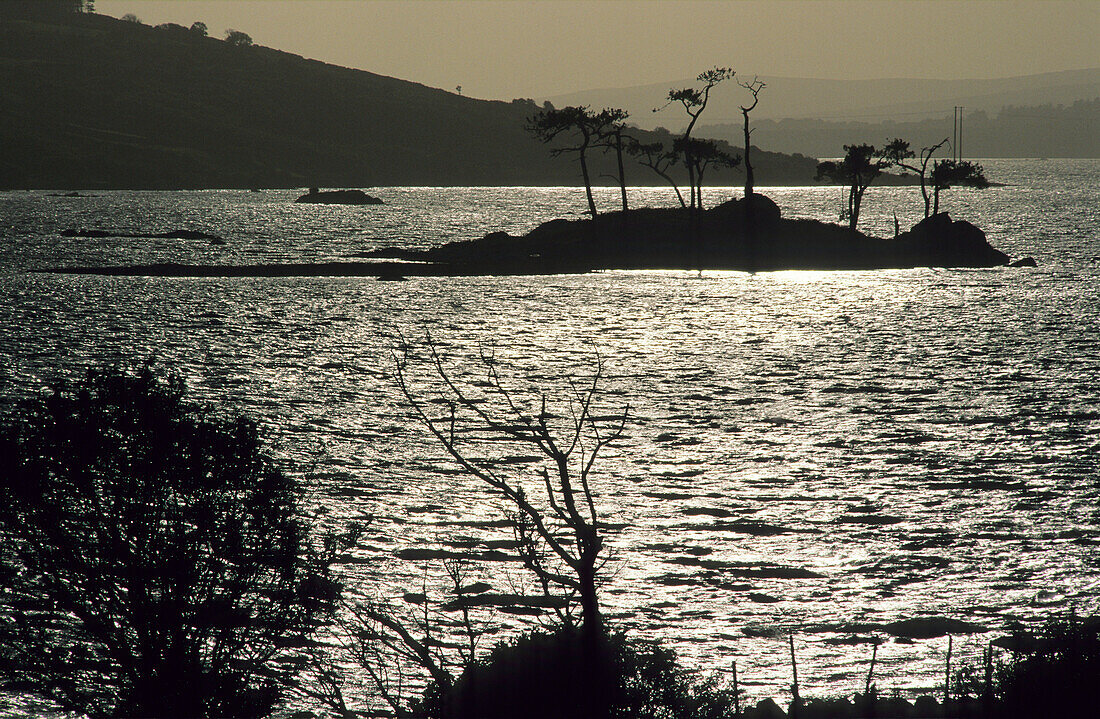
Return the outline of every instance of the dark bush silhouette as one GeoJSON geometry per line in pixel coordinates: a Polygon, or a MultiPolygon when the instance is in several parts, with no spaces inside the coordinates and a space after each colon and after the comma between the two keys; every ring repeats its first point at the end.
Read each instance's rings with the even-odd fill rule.
{"type": "Polygon", "coordinates": [[[189,27],[190,31],[204,37],[208,35],[208,27],[204,22],[200,21],[196,21],[189,27]]]}
{"type": "Polygon", "coordinates": [[[162,381],[148,367],[137,373],[90,371],[80,387],[17,403],[0,428],[0,661],[0,689],[44,697],[68,711],[90,716],[264,716],[278,703],[283,685],[296,669],[288,647],[301,646],[307,634],[336,599],[338,588],[327,576],[327,562],[309,549],[307,529],[298,515],[299,487],[263,453],[255,424],[246,419],[224,420],[185,402],[183,381],[173,377],[162,381]]]}
{"type": "Polygon", "coordinates": [[[674,653],[658,646],[632,642],[618,634],[602,639],[597,663],[586,660],[586,644],[578,631],[565,629],[552,633],[531,633],[511,643],[498,645],[488,656],[470,667],[445,691],[435,684],[429,686],[418,712],[424,716],[451,719],[510,719],[517,716],[529,719],[559,719],[563,717],[618,717],[634,719],[715,719],[734,716],[733,692],[719,688],[715,682],[700,680],[679,667],[674,653]],[[582,687],[598,687],[597,696],[582,696],[582,687]],[[595,678],[584,672],[595,672],[595,678]]]}

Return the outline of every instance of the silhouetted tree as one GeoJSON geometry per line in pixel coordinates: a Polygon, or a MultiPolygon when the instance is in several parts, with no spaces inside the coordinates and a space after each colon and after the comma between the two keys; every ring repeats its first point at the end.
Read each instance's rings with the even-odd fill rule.
{"type": "Polygon", "coordinates": [[[253,40],[249,35],[241,31],[231,29],[227,29],[225,41],[232,45],[240,47],[248,47],[253,45],[253,40]]]}
{"type": "Polygon", "coordinates": [[[162,382],[147,368],[135,374],[91,371],[76,390],[62,390],[18,404],[0,427],[0,587],[0,689],[51,699],[65,711],[88,716],[196,717],[215,716],[256,717],[267,715],[279,700],[281,689],[295,670],[285,647],[302,642],[338,596],[338,586],[327,577],[328,559],[313,553],[298,509],[299,489],[262,450],[255,425],[246,419],[224,420],[185,402],[183,382],[175,377],[162,382]]]}
{"type": "Polygon", "coordinates": [[[612,150],[616,153],[618,179],[621,192],[622,211],[626,212],[628,208],[625,174],[623,161],[625,120],[629,117],[629,113],[625,110],[614,108],[606,108],[593,117],[593,125],[598,137],[597,144],[601,145],[608,150],[612,150]]]}
{"type": "Polygon", "coordinates": [[[845,145],[845,157],[840,161],[826,161],[818,164],[815,179],[825,179],[836,184],[843,184],[849,186],[847,209],[842,216],[849,220],[849,225],[852,230],[857,228],[863,194],[870,185],[890,163],[880,155],[872,145],[862,144],[858,145],[845,145]]]}
{"type": "Polygon", "coordinates": [[[571,144],[551,149],[551,155],[555,157],[567,152],[576,153],[581,170],[591,217],[595,217],[597,213],[587,161],[587,152],[600,138],[598,115],[590,111],[587,106],[568,106],[557,110],[551,106],[538,112],[527,120],[526,130],[545,144],[566,137],[571,144]]]}
{"type": "Polygon", "coordinates": [[[711,166],[731,168],[739,164],[741,158],[723,151],[715,140],[705,140],[676,138],[673,147],[675,153],[685,158],[685,162],[691,162],[692,173],[698,186],[696,198],[698,210],[704,209],[702,197],[702,186],[706,169],[711,166]]]}
{"type": "Polygon", "coordinates": [[[767,87],[765,83],[754,77],[753,81],[745,82],[738,81],[739,85],[749,91],[754,99],[747,107],[741,104],[740,109],[743,115],[744,152],[743,154],[746,176],[744,196],[747,198],[753,194],[754,184],[754,175],[750,157],[750,137],[752,131],[749,126],[749,113],[757,106],[761,90],[767,87]]]}
{"type": "Polygon", "coordinates": [[[651,169],[670,184],[674,190],[681,207],[688,207],[676,182],[668,173],[668,169],[675,165],[679,160],[679,153],[671,150],[666,150],[663,143],[659,142],[649,143],[642,143],[635,138],[631,138],[626,147],[627,153],[637,159],[639,163],[651,169]]]}
{"type": "Polygon", "coordinates": [[[948,138],[930,147],[921,148],[919,167],[905,161],[914,157],[914,153],[909,148],[909,143],[897,137],[889,142],[882,152],[882,157],[893,165],[915,173],[919,176],[921,192],[924,204],[924,217],[929,218],[932,198],[929,193],[928,186],[928,166],[934,152],[948,142],[948,138]]]}
{"type": "Polygon", "coordinates": [[[126,22],[130,22],[140,24],[141,22],[140,18],[133,13],[125,13],[120,19],[126,22]]]}
{"type": "Polygon", "coordinates": [[[196,21],[189,27],[190,31],[204,37],[208,36],[208,27],[204,22],[200,21],[196,21]]]}
{"type": "MultiPolygon", "coordinates": [[[[683,88],[669,90],[665,106],[654,109],[654,113],[674,103],[681,103],[690,119],[681,137],[681,149],[690,152],[693,146],[690,142],[692,130],[708,104],[710,93],[714,86],[736,75],[731,68],[717,67],[700,73],[696,79],[703,84],[703,88],[683,88]]],[[[697,179],[695,175],[695,164],[690,156],[685,156],[685,164],[689,173],[690,195],[690,208],[697,208],[697,179]]]]}
{"type": "Polygon", "coordinates": [[[935,161],[929,176],[929,182],[933,191],[933,203],[932,214],[937,214],[939,210],[939,198],[940,192],[958,186],[963,186],[983,189],[989,186],[989,180],[985,177],[983,167],[979,164],[968,161],[945,160],[935,161]]]}

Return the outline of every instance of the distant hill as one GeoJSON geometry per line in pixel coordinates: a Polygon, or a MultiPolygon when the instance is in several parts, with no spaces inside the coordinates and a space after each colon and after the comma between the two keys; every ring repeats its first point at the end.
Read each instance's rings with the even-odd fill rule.
{"type": "MultiPolygon", "coordinates": [[[[241,47],[173,25],[152,27],[93,14],[73,14],[60,19],[31,21],[0,18],[0,77],[0,188],[364,187],[394,185],[576,185],[581,181],[575,161],[550,158],[546,148],[523,131],[525,119],[539,109],[530,99],[507,102],[476,100],[411,82],[331,65],[265,47],[241,47]]],[[[810,183],[816,165],[811,158],[762,153],[754,159],[758,185],[810,183]]],[[[632,165],[628,179],[632,184],[662,184],[650,170],[632,165]]],[[[739,184],[740,174],[707,175],[712,184],[739,184]]],[[[611,158],[595,158],[594,178],[611,171],[611,158]]]]}
{"type": "MultiPolygon", "coordinates": [[[[961,149],[965,156],[973,158],[1014,157],[1065,157],[1100,158],[1100,97],[1090,100],[1079,100],[1069,105],[1009,106],[994,114],[981,111],[964,113],[961,149]]],[[[755,123],[754,140],[770,150],[785,152],[797,151],[819,157],[840,156],[844,145],[865,142],[879,146],[894,136],[909,140],[914,148],[929,147],[946,138],[953,138],[953,112],[940,117],[916,121],[887,120],[874,122],[834,121],[807,119],[761,120],[755,123]]],[[[702,125],[698,130],[706,136],[736,141],[742,133],[740,124],[702,125]]],[[[950,149],[946,148],[938,155],[950,156],[950,149]]]]}
{"type": "MultiPolygon", "coordinates": [[[[965,106],[966,112],[981,111],[992,114],[1007,106],[1069,105],[1079,100],[1090,100],[1100,97],[1100,68],[1087,69],[983,80],[888,79],[872,80],[836,80],[761,76],[767,84],[752,119],[817,119],[874,122],[890,119],[897,121],[915,121],[930,118],[952,117],[954,105],[965,106]]],[[[595,107],[612,106],[627,109],[642,127],[664,126],[675,130],[683,124],[683,112],[677,114],[672,107],[658,113],[651,111],[663,103],[669,88],[695,85],[691,78],[635,87],[598,89],[545,98],[556,104],[589,104],[595,107]]],[[[745,101],[748,92],[729,82],[716,89],[704,120],[712,124],[735,123],[742,119],[737,105],[745,101]]],[[[815,154],[808,148],[799,151],[815,154]]]]}

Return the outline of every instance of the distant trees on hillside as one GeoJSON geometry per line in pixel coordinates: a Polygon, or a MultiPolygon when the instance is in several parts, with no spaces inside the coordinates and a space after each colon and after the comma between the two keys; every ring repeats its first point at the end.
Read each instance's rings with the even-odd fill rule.
{"type": "Polygon", "coordinates": [[[230,29],[225,30],[225,40],[228,44],[240,47],[248,47],[253,45],[253,40],[249,35],[241,31],[230,29]]]}
{"type": "Polygon", "coordinates": [[[189,27],[190,31],[204,37],[208,35],[208,28],[205,23],[200,21],[196,21],[189,27]]]}
{"type": "Polygon", "coordinates": [[[142,24],[140,18],[136,14],[132,13],[125,13],[120,19],[125,22],[130,22],[138,24],[142,24]]]}
{"type": "MultiPolygon", "coordinates": [[[[1006,106],[995,112],[977,111],[966,113],[965,124],[968,154],[975,157],[1100,157],[1100,133],[1094,131],[1100,121],[1100,97],[1063,104],[1039,104],[1028,106],[1006,106]]],[[[949,112],[946,117],[912,120],[887,119],[877,122],[799,118],[763,119],[755,121],[759,133],[766,133],[766,147],[771,150],[788,153],[796,152],[821,158],[835,156],[839,147],[851,138],[902,137],[911,140],[913,149],[932,145],[951,132],[952,118],[949,112]]],[[[742,135],[741,123],[706,124],[705,117],[697,130],[709,136],[733,142],[742,135]]]]}

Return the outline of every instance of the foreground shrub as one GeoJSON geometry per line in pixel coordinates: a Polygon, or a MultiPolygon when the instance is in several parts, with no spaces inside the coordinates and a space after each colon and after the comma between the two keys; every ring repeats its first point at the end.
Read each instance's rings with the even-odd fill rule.
{"type": "Polygon", "coordinates": [[[244,419],[225,421],[185,402],[180,379],[161,380],[147,369],[137,373],[90,372],[79,389],[21,402],[0,427],[0,609],[0,688],[50,699],[65,710],[93,716],[264,716],[278,703],[282,686],[296,668],[284,648],[301,642],[336,595],[323,562],[312,555],[298,510],[299,488],[263,453],[254,423],[244,419]]]}
{"type": "Polygon", "coordinates": [[[733,694],[711,681],[702,681],[679,667],[674,653],[661,647],[628,641],[622,634],[603,639],[594,657],[582,632],[565,629],[552,633],[531,633],[511,643],[498,645],[488,656],[472,665],[449,687],[430,684],[418,712],[425,716],[447,719],[524,717],[528,719],[559,719],[563,717],[594,717],[684,719],[711,719],[733,716],[733,694]]]}
{"type": "Polygon", "coordinates": [[[982,705],[986,715],[1007,719],[1038,717],[1100,716],[1100,704],[1096,692],[1100,676],[1100,619],[1081,619],[1072,617],[1049,620],[1036,635],[1020,631],[998,644],[1014,652],[1011,660],[993,663],[990,659],[988,673],[976,667],[967,667],[960,673],[959,694],[963,704],[982,705]]]}

